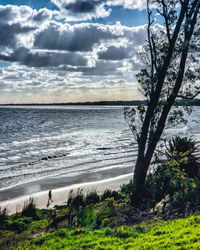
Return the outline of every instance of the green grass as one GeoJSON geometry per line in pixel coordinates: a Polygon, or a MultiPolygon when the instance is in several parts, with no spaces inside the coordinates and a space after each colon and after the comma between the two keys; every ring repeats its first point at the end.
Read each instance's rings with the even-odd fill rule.
{"type": "MultiPolygon", "coordinates": [[[[200,216],[192,216],[185,219],[180,219],[169,221],[164,221],[156,219],[133,226],[129,227],[123,226],[114,229],[106,228],[95,230],[81,228],[73,229],[61,228],[48,233],[42,231],[47,225],[47,220],[43,220],[31,223],[28,229],[21,234],[21,240],[18,233],[18,239],[16,233],[9,232],[11,238],[15,239],[16,241],[15,249],[165,249],[200,249],[200,216]],[[36,232],[42,232],[41,236],[37,236],[36,232]]],[[[6,232],[1,231],[0,238],[7,237],[6,232]]],[[[10,249],[14,249],[11,246],[10,249]]]]}

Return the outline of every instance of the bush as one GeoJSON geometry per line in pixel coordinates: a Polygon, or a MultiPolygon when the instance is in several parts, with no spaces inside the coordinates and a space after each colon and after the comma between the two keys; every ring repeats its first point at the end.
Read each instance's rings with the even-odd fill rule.
{"type": "Polygon", "coordinates": [[[127,184],[123,184],[121,188],[121,192],[125,194],[131,194],[133,189],[133,180],[132,180],[127,184]]]}
{"type": "Polygon", "coordinates": [[[108,198],[114,198],[114,200],[117,200],[121,198],[121,195],[116,191],[115,190],[113,191],[106,189],[102,195],[101,197],[101,201],[104,201],[108,198]]]}
{"type": "Polygon", "coordinates": [[[114,190],[113,190],[111,194],[111,197],[115,198],[114,199],[114,200],[118,200],[122,198],[122,196],[118,193],[120,192],[118,192],[114,190]]]}
{"type": "Polygon", "coordinates": [[[111,192],[112,194],[111,190],[106,189],[103,193],[101,197],[101,201],[105,201],[107,198],[111,198],[111,192]]]}
{"type": "Polygon", "coordinates": [[[84,209],[85,210],[78,212],[80,213],[76,213],[78,214],[79,224],[80,225],[84,227],[91,228],[93,229],[96,228],[97,224],[96,225],[97,217],[97,212],[95,206],[89,206],[84,209]]]}
{"type": "Polygon", "coordinates": [[[10,229],[14,231],[18,231],[16,232],[20,233],[26,230],[27,230],[28,226],[23,220],[17,219],[19,220],[16,220],[13,222],[12,223],[10,226],[10,229]]]}
{"type": "Polygon", "coordinates": [[[93,191],[88,194],[87,194],[85,203],[87,204],[85,205],[95,204],[99,202],[100,200],[99,196],[95,190],[93,191]]]}
{"type": "Polygon", "coordinates": [[[24,202],[24,207],[23,207],[21,215],[25,217],[31,217],[35,219],[39,219],[39,216],[37,210],[36,205],[33,198],[29,198],[29,201],[25,203],[24,202]]]}
{"type": "Polygon", "coordinates": [[[76,194],[75,195],[72,189],[70,192],[69,197],[67,202],[67,206],[72,208],[77,209],[81,206],[84,207],[85,205],[84,197],[83,193],[83,189],[78,189],[76,194]]]}
{"type": "Polygon", "coordinates": [[[197,149],[195,140],[191,138],[183,137],[176,136],[176,137],[169,140],[167,145],[166,152],[167,160],[171,162],[177,162],[179,166],[178,167],[183,171],[191,178],[197,179],[199,177],[198,174],[198,170],[200,166],[199,167],[198,159],[194,154],[196,150],[197,149]]]}
{"type": "Polygon", "coordinates": [[[200,210],[200,186],[199,184],[195,186],[194,185],[193,189],[188,190],[184,192],[176,192],[173,196],[168,204],[167,211],[166,211],[168,216],[174,216],[174,214],[177,214],[187,216],[191,214],[192,213],[199,212],[200,210]]]}
{"type": "Polygon", "coordinates": [[[8,221],[9,217],[8,216],[7,209],[6,208],[2,209],[1,208],[0,206],[0,229],[6,229],[9,223],[8,221]]]}
{"type": "Polygon", "coordinates": [[[171,202],[176,201],[177,207],[181,206],[183,196],[185,196],[185,194],[193,192],[196,185],[198,174],[198,170],[199,164],[197,163],[197,159],[193,154],[196,149],[195,141],[193,139],[185,137],[182,138],[177,136],[168,141],[166,145],[166,150],[165,154],[167,159],[160,164],[155,171],[147,176],[146,183],[145,201],[148,205],[153,206],[159,202],[163,199],[168,195],[171,202]]]}
{"type": "Polygon", "coordinates": [[[6,220],[8,220],[8,217],[7,208],[1,209],[1,206],[0,209],[0,223],[1,223],[6,220]]]}
{"type": "Polygon", "coordinates": [[[179,193],[187,192],[191,190],[195,187],[195,183],[193,179],[189,178],[188,177],[183,170],[182,172],[177,165],[173,166],[171,166],[166,163],[160,165],[153,174],[149,174],[146,181],[145,193],[145,197],[146,203],[152,207],[153,206],[157,203],[159,202],[169,194],[170,200],[176,192],[181,192],[179,193]]]}

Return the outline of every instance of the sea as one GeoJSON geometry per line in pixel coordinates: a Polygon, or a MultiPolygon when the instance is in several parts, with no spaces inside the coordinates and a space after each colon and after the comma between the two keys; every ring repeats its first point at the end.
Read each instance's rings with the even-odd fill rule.
{"type": "MultiPolygon", "coordinates": [[[[95,181],[127,174],[132,173],[137,154],[137,144],[124,118],[123,110],[122,106],[51,105],[5,106],[0,106],[0,193],[23,184],[30,184],[42,180],[49,181],[49,187],[51,187],[51,180],[57,180],[57,186],[66,186],[72,183],[83,183],[87,181],[95,181]]],[[[187,117],[189,123],[166,129],[164,136],[169,137],[174,135],[191,136],[195,138],[198,142],[200,139],[200,108],[195,106],[193,114],[187,117]]]]}

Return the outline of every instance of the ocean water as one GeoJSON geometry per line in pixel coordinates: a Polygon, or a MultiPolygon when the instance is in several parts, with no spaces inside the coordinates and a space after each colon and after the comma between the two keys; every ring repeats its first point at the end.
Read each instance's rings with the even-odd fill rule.
{"type": "MultiPolygon", "coordinates": [[[[117,176],[118,175],[132,173],[137,152],[137,145],[124,119],[123,112],[123,107],[117,106],[59,106],[0,106],[0,191],[8,189],[18,185],[49,178],[62,178],[62,185],[67,185],[72,178],[76,182],[85,182],[86,177],[90,176],[90,180],[104,179],[117,176]]],[[[188,119],[189,121],[187,125],[183,125],[176,128],[168,128],[165,133],[165,137],[178,134],[188,136],[193,136],[199,140],[200,132],[200,121],[199,123],[200,112],[199,107],[196,107],[192,115],[188,119]]]]}

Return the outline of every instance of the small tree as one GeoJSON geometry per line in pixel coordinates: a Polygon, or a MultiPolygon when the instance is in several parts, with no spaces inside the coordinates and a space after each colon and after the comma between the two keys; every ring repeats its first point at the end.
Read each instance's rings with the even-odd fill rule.
{"type": "Polygon", "coordinates": [[[133,184],[134,197],[135,202],[141,201],[143,193],[146,176],[153,156],[164,129],[167,121],[172,124],[176,124],[182,122],[187,122],[184,118],[184,109],[189,113],[192,111],[187,102],[183,102],[180,108],[180,100],[190,100],[196,97],[200,92],[200,87],[197,80],[200,80],[200,72],[198,56],[200,49],[199,43],[200,25],[199,20],[200,0],[147,0],[147,12],[148,16],[147,35],[147,42],[143,47],[140,56],[144,67],[137,75],[137,79],[140,85],[140,90],[147,100],[147,108],[143,105],[139,105],[137,109],[128,107],[124,109],[125,117],[138,143],[138,153],[134,171],[133,184]],[[172,110],[171,109],[174,104],[176,108],[172,110]],[[157,17],[158,19],[157,25],[155,23],[157,17]]]}

